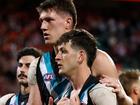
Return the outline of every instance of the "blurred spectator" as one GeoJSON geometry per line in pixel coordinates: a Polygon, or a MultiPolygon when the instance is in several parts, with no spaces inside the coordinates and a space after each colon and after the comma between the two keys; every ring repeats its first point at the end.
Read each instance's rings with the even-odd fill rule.
{"type": "Polygon", "coordinates": [[[128,71],[129,70],[126,71],[121,74],[120,74],[119,78],[122,85],[123,85],[124,89],[126,92],[126,94],[132,98],[134,105],[140,105],[140,70],[134,70],[128,71]]]}

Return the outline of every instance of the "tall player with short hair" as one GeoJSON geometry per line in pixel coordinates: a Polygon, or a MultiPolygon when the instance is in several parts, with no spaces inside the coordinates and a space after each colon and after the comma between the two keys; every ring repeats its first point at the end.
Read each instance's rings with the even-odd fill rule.
{"type": "MultiPolygon", "coordinates": [[[[29,81],[31,88],[31,92],[29,100],[29,105],[35,105],[48,104],[49,98],[51,95],[54,99],[54,103],[57,103],[63,96],[64,91],[66,91],[69,87],[69,82],[68,80],[60,76],[59,77],[57,65],[55,63],[55,48],[53,52],[47,52],[39,59],[35,60],[33,64],[31,64],[31,66],[29,74],[29,81]]],[[[53,45],[51,46],[54,47],[56,42],[63,33],[68,32],[73,29],[75,28],[77,21],[77,17],[76,10],[74,4],[72,0],[47,0],[40,4],[40,5],[37,9],[39,13],[39,19],[41,23],[41,29],[43,33],[45,44],[53,45]]],[[[100,75],[105,74],[111,77],[118,78],[117,73],[117,71],[113,61],[107,53],[98,49],[97,50],[97,54],[94,62],[92,67],[93,75],[98,76],[102,76],[100,75]]]]}

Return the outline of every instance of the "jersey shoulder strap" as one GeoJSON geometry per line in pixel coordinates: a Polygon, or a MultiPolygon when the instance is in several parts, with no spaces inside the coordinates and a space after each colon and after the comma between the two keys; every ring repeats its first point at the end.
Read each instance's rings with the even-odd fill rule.
{"type": "Polygon", "coordinates": [[[40,63],[41,57],[40,57],[38,62],[37,65],[37,69],[36,74],[38,86],[40,91],[41,97],[43,103],[46,102],[44,103],[48,103],[50,95],[50,94],[46,87],[43,79],[42,76],[39,65],[40,65],[40,63]]]}
{"type": "Polygon", "coordinates": [[[14,105],[10,103],[12,102],[11,101],[15,103],[16,101],[16,95],[13,95],[7,100],[6,105],[14,105]],[[12,98],[13,100],[14,101],[11,100],[12,98]]]}
{"type": "Polygon", "coordinates": [[[90,89],[94,87],[97,83],[99,83],[98,79],[95,77],[91,75],[90,75],[86,81],[84,85],[79,94],[79,97],[82,104],[90,105],[94,105],[90,99],[89,97],[89,93],[90,89]]]}

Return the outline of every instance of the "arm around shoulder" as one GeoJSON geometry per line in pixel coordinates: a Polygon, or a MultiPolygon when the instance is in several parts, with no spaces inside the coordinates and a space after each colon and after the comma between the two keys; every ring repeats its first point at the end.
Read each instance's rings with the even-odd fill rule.
{"type": "Polygon", "coordinates": [[[124,98],[120,99],[118,99],[118,105],[133,105],[133,101],[131,97],[130,97],[125,94],[124,98]]]}
{"type": "Polygon", "coordinates": [[[95,103],[97,105],[118,105],[117,100],[116,94],[112,92],[112,88],[111,87],[107,87],[102,84],[98,83],[100,84],[98,84],[89,91],[89,94],[93,103],[95,103]]]}

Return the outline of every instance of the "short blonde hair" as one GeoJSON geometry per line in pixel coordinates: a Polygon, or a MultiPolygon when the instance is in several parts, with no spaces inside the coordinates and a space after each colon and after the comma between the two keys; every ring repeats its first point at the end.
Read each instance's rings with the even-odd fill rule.
{"type": "Polygon", "coordinates": [[[123,87],[126,92],[127,95],[130,95],[131,93],[132,85],[135,83],[139,83],[140,77],[140,70],[138,69],[134,69],[130,70],[126,70],[120,74],[119,78],[121,83],[123,87]]]}

